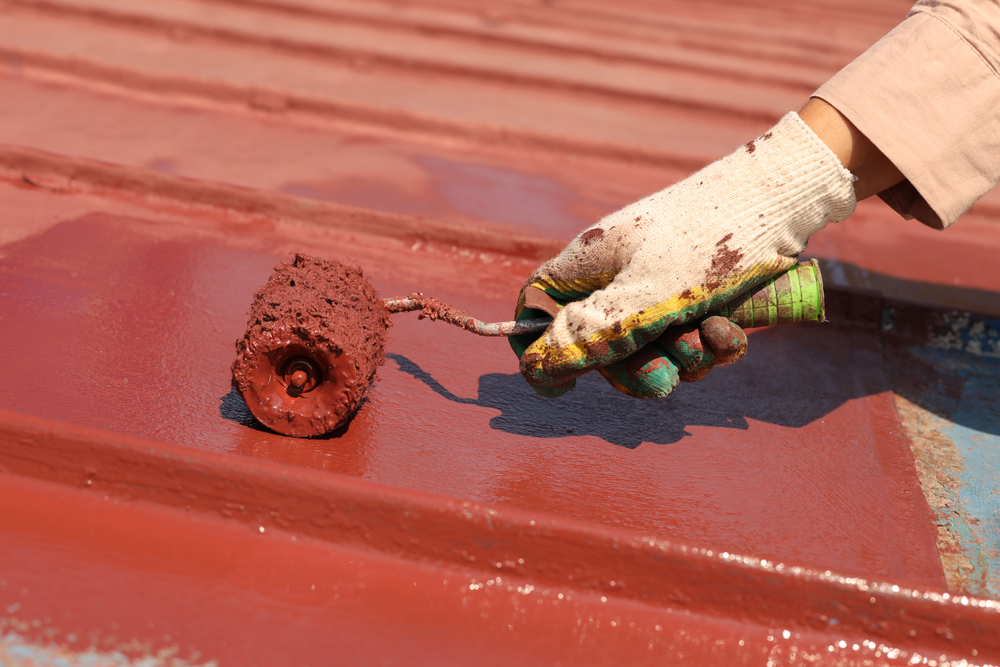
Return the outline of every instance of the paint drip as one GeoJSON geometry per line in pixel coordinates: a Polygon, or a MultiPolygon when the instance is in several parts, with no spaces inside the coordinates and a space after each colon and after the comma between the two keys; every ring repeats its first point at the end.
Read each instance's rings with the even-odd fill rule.
{"type": "Polygon", "coordinates": [[[255,294],[245,335],[236,342],[237,356],[232,367],[233,383],[256,418],[270,429],[289,436],[314,437],[329,433],[344,425],[360,406],[385,359],[386,332],[391,323],[390,315],[374,287],[364,276],[360,268],[297,253],[291,264],[279,264],[267,283],[255,294]]]}

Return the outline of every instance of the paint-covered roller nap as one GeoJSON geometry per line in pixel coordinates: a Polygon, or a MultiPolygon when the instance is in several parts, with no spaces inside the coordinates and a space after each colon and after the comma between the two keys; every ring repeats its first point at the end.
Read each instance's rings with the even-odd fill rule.
{"type": "Polygon", "coordinates": [[[232,366],[233,382],[256,418],[267,427],[286,435],[302,437],[319,436],[330,432],[346,423],[365,397],[378,367],[384,363],[386,332],[392,321],[388,312],[375,289],[358,268],[297,253],[292,263],[279,265],[268,281],[255,296],[246,333],[236,344],[237,356],[232,366]]]}

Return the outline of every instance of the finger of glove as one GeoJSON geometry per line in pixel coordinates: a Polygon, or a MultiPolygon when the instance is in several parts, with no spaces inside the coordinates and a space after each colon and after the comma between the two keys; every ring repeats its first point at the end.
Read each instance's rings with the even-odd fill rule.
{"type": "Polygon", "coordinates": [[[555,257],[545,262],[533,272],[522,288],[519,300],[519,309],[523,306],[525,291],[532,286],[538,288],[561,303],[583,299],[610,284],[624,264],[630,244],[618,233],[613,241],[605,232],[603,222],[583,232],[574,239],[555,257]]]}
{"type": "Polygon", "coordinates": [[[710,346],[704,341],[699,327],[693,323],[669,327],[654,343],[670,353],[678,362],[681,368],[680,379],[684,381],[693,381],[703,378],[713,366],[715,360],[715,356],[710,346]]]}
{"type": "MultiPolygon", "coordinates": [[[[585,298],[611,281],[615,275],[607,267],[607,253],[595,252],[588,254],[587,248],[595,239],[594,230],[590,230],[575,239],[555,258],[548,261],[534,271],[522,287],[515,310],[515,320],[532,319],[545,316],[556,317],[560,308],[569,301],[585,298]],[[544,306],[532,305],[527,297],[530,292],[549,302],[550,307],[543,310],[544,306]],[[588,261],[572,261],[584,256],[588,261]]],[[[531,333],[508,337],[511,348],[520,359],[528,347],[541,337],[543,333],[531,333]]]]}
{"type": "Polygon", "coordinates": [[[602,376],[616,389],[627,395],[639,398],[662,398],[672,392],[679,382],[681,369],[676,359],[668,352],[651,343],[627,358],[598,368],[602,376]]]}
{"type": "Polygon", "coordinates": [[[699,326],[703,341],[710,347],[714,357],[714,366],[724,366],[732,364],[744,357],[748,348],[748,339],[743,329],[726,318],[719,316],[712,316],[704,319],[699,326]]]}

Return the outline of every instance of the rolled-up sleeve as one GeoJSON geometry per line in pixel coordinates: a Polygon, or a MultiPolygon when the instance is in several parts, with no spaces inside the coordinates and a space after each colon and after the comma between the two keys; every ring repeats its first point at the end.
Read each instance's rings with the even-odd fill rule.
{"type": "Polygon", "coordinates": [[[814,93],[835,107],[863,132],[900,170],[907,180],[879,194],[883,200],[904,216],[940,229],[949,226],[1000,180],[1000,0],[923,1],[916,3],[906,20],[814,93]]]}

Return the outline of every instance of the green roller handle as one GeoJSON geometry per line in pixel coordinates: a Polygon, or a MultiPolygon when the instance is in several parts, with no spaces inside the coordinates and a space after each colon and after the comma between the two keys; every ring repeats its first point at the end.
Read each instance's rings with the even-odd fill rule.
{"type": "Polygon", "coordinates": [[[813,321],[825,322],[825,299],[821,272],[816,259],[801,263],[784,273],[766,281],[752,290],[736,298],[710,314],[726,317],[742,328],[813,321]]]}

